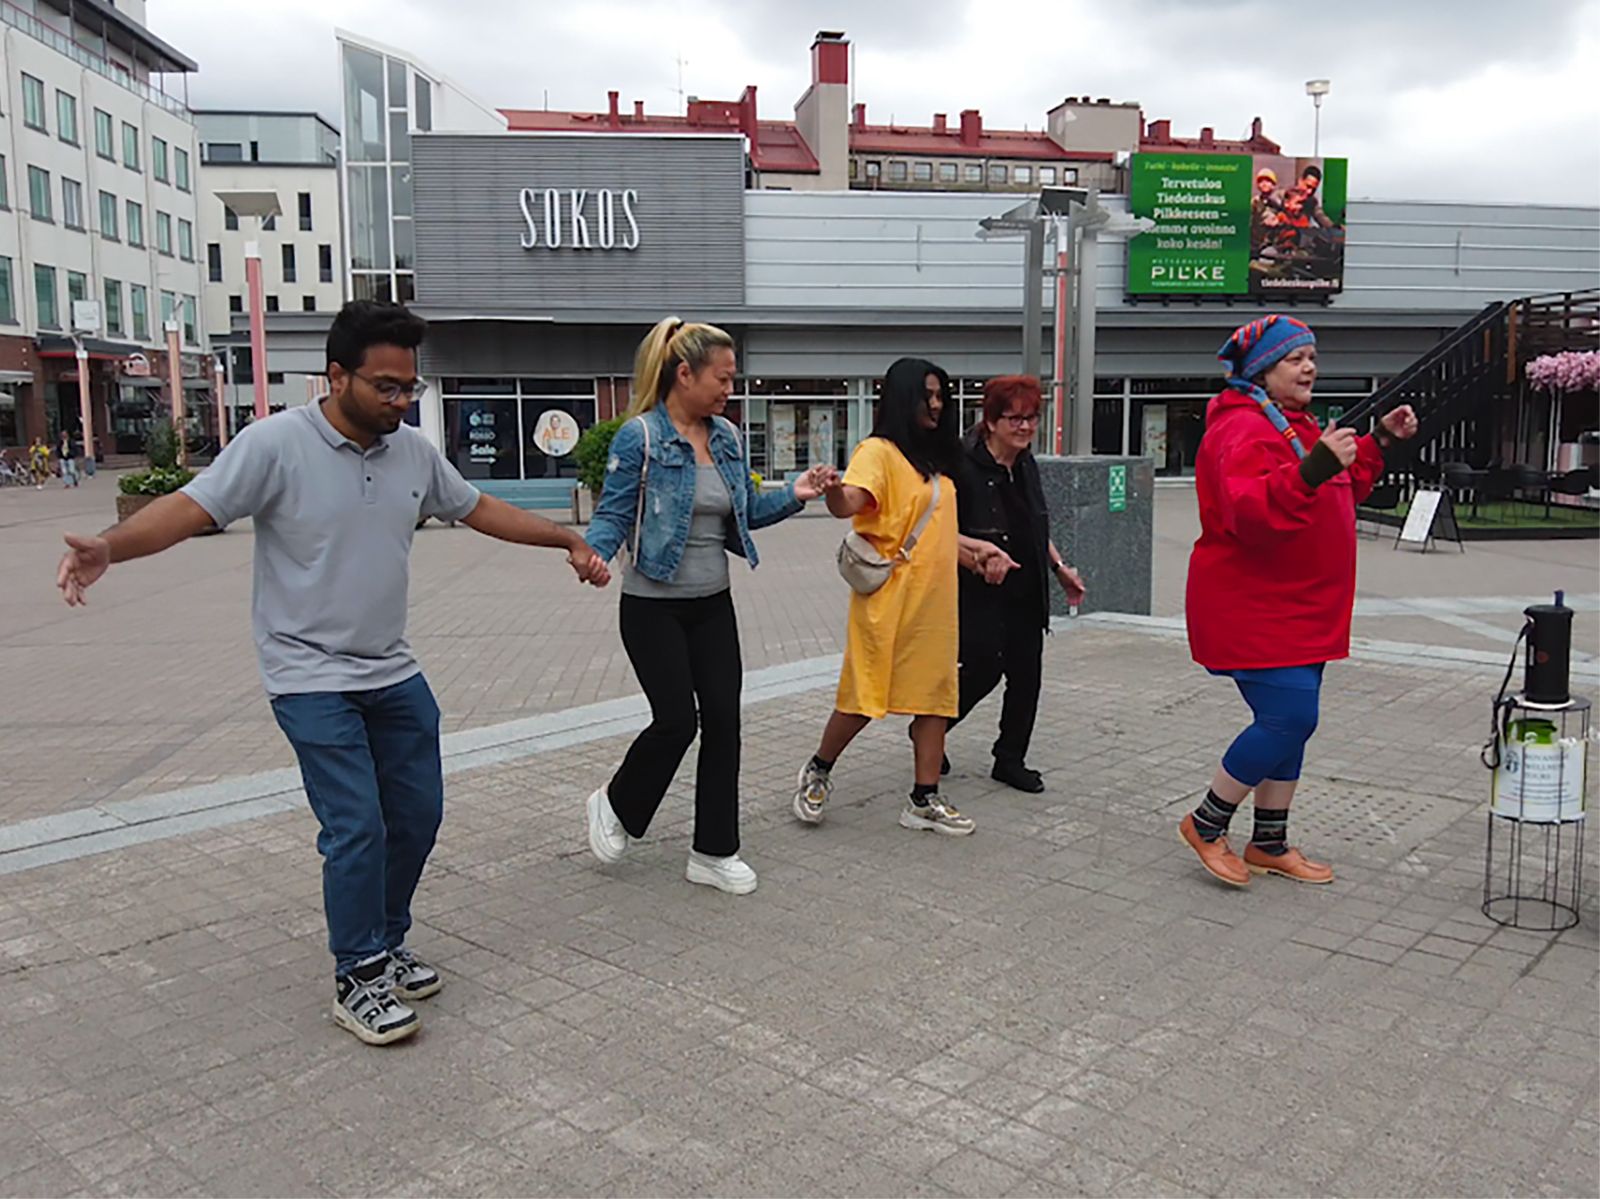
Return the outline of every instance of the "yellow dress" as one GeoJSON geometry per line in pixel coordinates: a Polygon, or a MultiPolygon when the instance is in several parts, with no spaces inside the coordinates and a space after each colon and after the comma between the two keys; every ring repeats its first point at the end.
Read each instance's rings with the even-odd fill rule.
{"type": "MultiPolygon", "coordinates": [[[[958,713],[958,529],[955,484],[942,476],[937,508],[907,562],[896,568],[884,586],[871,595],[851,594],[846,651],[836,700],[836,710],[878,719],[890,713],[956,717],[958,713]]],[[[853,517],[853,527],[887,557],[893,558],[931,501],[933,488],[890,441],[870,437],[856,447],[843,482],[869,491],[877,505],[853,517]]]]}

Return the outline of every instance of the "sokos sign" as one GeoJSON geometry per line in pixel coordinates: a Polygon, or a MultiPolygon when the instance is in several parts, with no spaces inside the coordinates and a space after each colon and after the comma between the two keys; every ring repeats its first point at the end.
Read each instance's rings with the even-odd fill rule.
{"type": "Polygon", "coordinates": [[[727,312],[745,304],[744,141],[737,136],[703,134],[416,134],[412,145],[416,299],[432,313],[561,319],[561,313],[620,314],[620,319],[648,324],[664,311],[727,312]]]}
{"type": "Polygon", "coordinates": [[[522,188],[518,201],[525,226],[521,239],[522,249],[561,249],[564,244],[574,249],[637,250],[640,244],[640,229],[635,213],[638,197],[637,190],[542,189],[522,188]],[[619,230],[619,217],[624,227],[619,230]]]}

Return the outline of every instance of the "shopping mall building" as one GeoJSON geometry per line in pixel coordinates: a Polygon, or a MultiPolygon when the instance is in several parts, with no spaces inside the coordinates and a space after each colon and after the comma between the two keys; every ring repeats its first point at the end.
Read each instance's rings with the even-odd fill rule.
{"type": "MultiPolygon", "coordinates": [[[[1036,190],[1042,169],[1115,188],[1130,151],[1150,150],[1152,134],[1176,151],[1203,153],[1219,144],[1173,142],[1166,121],[1147,126],[1135,108],[1094,102],[1095,147],[1046,134],[973,134],[971,120],[908,131],[902,144],[850,108],[838,35],[818,35],[811,84],[791,123],[755,121],[753,89],[742,101],[671,119],[610,111],[554,114],[491,109],[407,54],[341,33],[350,293],[407,300],[431,322],[421,364],[431,386],[415,418],[469,478],[570,480],[573,459],[548,457],[533,438],[541,413],[560,408],[585,427],[624,408],[635,348],[649,326],[667,313],[720,324],[737,338],[741,375],[729,415],[744,427],[755,470],[778,477],[824,458],[840,464],[870,426],[874,391],[888,364],[904,354],[932,358],[950,373],[970,414],[986,377],[1022,369],[1023,241],[979,238],[980,224],[1036,190]]],[[[1319,334],[1321,400],[1336,405],[1368,394],[1490,301],[1594,286],[1600,277],[1600,211],[1593,207],[1353,200],[1347,206],[1343,289],[1291,309],[1319,334]]],[[[1219,387],[1215,350],[1234,326],[1265,310],[1248,296],[1223,300],[1129,295],[1125,241],[1104,239],[1098,265],[1093,450],[1154,456],[1163,475],[1190,471],[1207,400],[1219,387]]],[[[272,355],[315,361],[326,322],[284,313],[273,325],[272,355]]],[[[1045,373],[1050,373],[1051,288],[1042,308],[1045,373]]],[[[1572,430],[1545,429],[1550,456],[1572,430]]],[[[1108,195],[1107,207],[1126,210],[1126,196],[1108,195]]]]}

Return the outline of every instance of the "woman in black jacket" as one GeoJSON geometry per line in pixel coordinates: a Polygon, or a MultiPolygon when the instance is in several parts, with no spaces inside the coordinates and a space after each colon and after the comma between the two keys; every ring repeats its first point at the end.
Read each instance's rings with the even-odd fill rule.
{"type": "Polygon", "coordinates": [[[1030,376],[1001,376],[985,384],[983,417],[965,438],[963,468],[957,489],[961,548],[959,707],[958,723],[1005,678],[1006,683],[998,737],[993,747],[993,778],[1028,794],[1045,790],[1041,775],[1026,765],[1042,679],[1043,635],[1049,624],[1049,586],[1052,576],[1062,585],[1070,605],[1080,603],[1086,593],[1081,575],[1066,563],[1050,538],[1048,512],[1031,446],[1040,420],[1041,396],[1038,381],[1030,376]]]}

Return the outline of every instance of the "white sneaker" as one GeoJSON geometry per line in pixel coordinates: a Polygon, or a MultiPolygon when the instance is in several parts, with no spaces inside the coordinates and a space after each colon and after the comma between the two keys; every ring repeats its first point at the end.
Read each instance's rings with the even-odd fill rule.
{"type": "Polygon", "coordinates": [[[973,821],[945,802],[935,792],[926,803],[919,805],[909,799],[899,818],[899,824],[904,828],[953,836],[970,835],[976,826],[973,821]]]}
{"type": "Polygon", "coordinates": [[[686,868],[686,879],[692,883],[710,886],[731,894],[748,894],[756,889],[758,881],[757,873],[736,854],[728,857],[715,857],[691,851],[686,868]]]}
{"type": "Polygon", "coordinates": [[[798,820],[810,824],[820,824],[824,818],[824,806],[831,793],[832,785],[830,772],[820,769],[809,759],[800,770],[793,800],[792,809],[798,820]]]}
{"type": "Polygon", "coordinates": [[[605,786],[591,794],[587,801],[589,841],[593,853],[604,864],[614,864],[622,860],[630,847],[631,839],[612,809],[605,786]]]}

